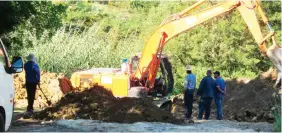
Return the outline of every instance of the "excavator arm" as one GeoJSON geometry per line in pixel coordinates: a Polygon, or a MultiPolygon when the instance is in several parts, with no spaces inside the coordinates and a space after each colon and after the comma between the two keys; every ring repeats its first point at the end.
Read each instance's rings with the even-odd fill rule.
{"type": "Polygon", "coordinates": [[[147,77],[145,88],[149,89],[153,88],[158,68],[160,64],[160,59],[157,55],[161,53],[164,46],[169,40],[186,31],[198,25],[211,19],[221,15],[226,14],[236,9],[239,11],[242,17],[246,23],[255,40],[259,47],[260,51],[263,55],[267,55],[272,61],[276,67],[279,67],[279,60],[281,65],[281,56],[279,57],[275,56],[269,57],[265,42],[266,38],[272,37],[272,42],[273,40],[275,46],[272,46],[273,49],[281,49],[280,46],[276,45],[274,37],[274,33],[260,5],[260,1],[240,0],[233,0],[222,2],[218,4],[200,11],[194,13],[190,13],[192,10],[205,3],[205,0],[201,0],[196,3],[190,7],[177,14],[175,14],[160,25],[151,35],[146,42],[143,51],[142,55],[138,63],[138,68],[132,76],[131,74],[131,80],[142,80],[147,77]],[[258,9],[259,12],[265,24],[267,24],[271,32],[265,37],[263,37],[254,9],[258,9]],[[276,61],[276,63],[273,62],[276,61]]]}

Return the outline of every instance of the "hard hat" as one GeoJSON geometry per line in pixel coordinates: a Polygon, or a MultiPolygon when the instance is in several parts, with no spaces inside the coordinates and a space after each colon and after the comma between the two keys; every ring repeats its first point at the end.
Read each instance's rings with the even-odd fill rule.
{"type": "Polygon", "coordinates": [[[32,53],[31,53],[26,57],[28,61],[35,61],[36,59],[34,54],[32,53]]]}
{"type": "Polygon", "coordinates": [[[187,65],[186,68],[186,70],[192,70],[192,66],[191,65],[187,65]]]}

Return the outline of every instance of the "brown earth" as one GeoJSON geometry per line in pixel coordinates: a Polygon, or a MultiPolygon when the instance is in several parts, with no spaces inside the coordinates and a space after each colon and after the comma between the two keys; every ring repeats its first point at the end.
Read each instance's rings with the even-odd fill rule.
{"type": "Polygon", "coordinates": [[[226,118],[233,120],[242,121],[254,122],[261,121],[274,122],[274,118],[272,114],[274,110],[275,112],[279,108],[281,108],[281,101],[279,93],[279,88],[272,87],[275,84],[277,72],[273,69],[266,72],[251,80],[243,78],[234,79],[226,81],[227,85],[227,94],[225,97],[223,104],[223,108],[226,118]]]}
{"type": "MultiPolygon", "coordinates": [[[[273,86],[275,82],[276,78],[276,70],[271,69],[267,72],[263,73],[254,79],[250,80],[251,79],[244,78],[232,79],[226,80],[227,89],[227,93],[223,101],[223,111],[224,119],[248,122],[274,122],[273,111],[277,111],[281,106],[281,102],[279,93],[279,88],[274,88],[273,86]]],[[[174,104],[172,108],[172,112],[175,117],[180,118],[185,118],[185,112],[183,100],[183,95],[179,95],[176,99],[174,104]]],[[[198,112],[198,100],[194,102],[193,109],[193,118],[196,119],[198,112]]],[[[215,120],[216,116],[216,112],[214,102],[213,104],[210,118],[215,120]]]]}
{"type": "MultiPolygon", "coordinates": [[[[89,119],[115,122],[128,123],[144,121],[153,122],[162,122],[179,123],[184,117],[185,110],[183,103],[183,96],[177,96],[177,99],[173,105],[171,113],[160,109],[149,101],[144,99],[130,98],[116,98],[108,91],[102,87],[96,86],[87,90],[81,89],[68,93],[67,90],[74,90],[67,78],[60,74],[59,75],[52,73],[42,73],[41,86],[43,90],[52,101],[53,105],[32,116],[33,118],[38,119],[50,120],[53,119],[89,119]]],[[[227,88],[227,94],[223,101],[223,105],[224,119],[240,121],[245,121],[258,122],[262,121],[273,122],[274,120],[272,112],[278,108],[277,105],[281,105],[279,98],[277,96],[279,89],[274,88],[273,85],[275,83],[276,75],[275,71],[271,69],[252,80],[244,78],[232,79],[226,80],[227,88]]],[[[16,91],[15,102],[25,99],[26,95],[24,84],[24,73],[15,75],[15,83],[16,91]]],[[[36,97],[39,102],[34,106],[46,107],[46,101],[40,92],[38,92],[36,97]]],[[[195,120],[197,117],[198,101],[195,101],[193,107],[193,116],[195,120]]],[[[215,119],[215,108],[213,103],[213,108],[210,119],[215,119]]]]}
{"type": "Polygon", "coordinates": [[[180,121],[174,118],[171,113],[160,109],[150,101],[144,99],[132,98],[115,98],[111,92],[99,86],[94,86],[93,88],[80,92],[71,92],[65,95],[57,104],[47,108],[41,112],[37,113],[32,116],[35,119],[51,120],[62,119],[87,119],[100,120],[104,121],[125,123],[142,122],[146,121],[149,122],[160,122],[179,123],[180,121]]]}
{"type": "MultiPolygon", "coordinates": [[[[59,80],[61,77],[65,77],[61,74],[51,73],[45,72],[41,72],[41,81],[40,85],[42,90],[45,94],[49,100],[51,100],[52,103],[56,103],[59,99],[60,100],[63,95],[62,91],[60,89],[59,84],[59,80]]],[[[14,76],[15,97],[15,106],[19,108],[28,106],[27,105],[27,97],[25,85],[25,74],[23,71],[22,73],[16,74],[14,76]]],[[[43,108],[47,106],[46,101],[47,101],[45,97],[43,96],[42,92],[41,92],[38,87],[36,94],[34,106],[36,108],[43,108]]]]}

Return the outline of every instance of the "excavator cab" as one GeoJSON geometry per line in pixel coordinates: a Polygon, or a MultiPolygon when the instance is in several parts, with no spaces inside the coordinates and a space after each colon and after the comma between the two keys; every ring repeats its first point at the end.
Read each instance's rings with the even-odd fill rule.
{"type": "MultiPolygon", "coordinates": [[[[158,78],[156,78],[154,83],[154,87],[153,89],[148,91],[147,94],[148,96],[157,97],[163,97],[168,95],[168,93],[171,93],[173,89],[174,84],[174,80],[172,70],[172,66],[169,60],[167,55],[163,54],[162,54],[160,58],[161,58],[161,62],[159,68],[158,74],[158,78]]],[[[130,69],[132,65],[132,70],[130,70],[134,73],[138,68],[137,64],[141,56],[139,53],[134,56],[131,57],[130,62],[130,69]]],[[[146,76],[142,82],[141,81],[142,86],[145,86],[147,78],[146,76]]],[[[158,56],[160,56],[159,54],[158,56]]]]}
{"type": "Polygon", "coordinates": [[[158,78],[156,78],[154,85],[153,91],[151,95],[157,97],[163,97],[168,95],[168,93],[172,93],[173,88],[174,84],[174,80],[172,72],[172,66],[167,56],[165,55],[164,54],[161,58],[161,62],[160,64],[158,78]]]}
{"type": "MultiPolygon", "coordinates": [[[[172,107],[172,100],[167,97],[169,93],[172,93],[174,85],[174,79],[172,71],[172,66],[167,55],[163,54],[158,54],[158,58],[159,56],[161,61],[158,70],[157,78],[156,78],[154,83],[154,87],[144,94],[141,90],[139,92],[141,97],[149,99],[156,105],[160,108],[164,110],[170,111],[172,107]]],[[[137,65],[141,56],[139,53],[134,56],[131,57],[129,64],[129,69],[133,74],[138,68],[139,70],[138,65],[137,65]]],[[[144,80],[142,81],[140,86],[145,86],[148,75],[147,74],[144,78],[144,80]]],[[[134,90],[133,94],[134,93],[136,93],[139,91],[134,90]]],[[[141,89],[137,87],[135,89],[141,89]]],[[[134,86],[136,86],[136,82],[135,85],[131,85],[134,86]]]]}

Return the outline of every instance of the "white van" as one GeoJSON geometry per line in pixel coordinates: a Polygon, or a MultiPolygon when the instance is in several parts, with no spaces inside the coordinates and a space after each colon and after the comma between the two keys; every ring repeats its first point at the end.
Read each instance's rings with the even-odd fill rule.
{"type": "Polygon", "coordinates": [[[23,61],[21,57],[13,57],[13,59],[12,64],[10,64],[6,50],[3,43],[1,39],[0,40],[0,87],[0,132],[3,132],[8,130],[10,126],[13,114],[14,98],[14,88],[13,73],[18,73],[23,71],[23,61]]]}

